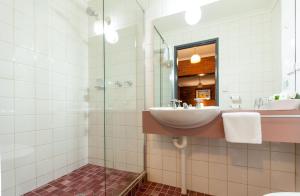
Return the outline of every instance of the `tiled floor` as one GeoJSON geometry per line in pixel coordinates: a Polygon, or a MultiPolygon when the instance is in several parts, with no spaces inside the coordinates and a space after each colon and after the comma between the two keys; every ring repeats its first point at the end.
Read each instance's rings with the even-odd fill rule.
{"type": "MultiPolygon", "coordinates": [[[[71,173],[53,181],[26,194],[23,196],[116,196],[120,194],[139,174],[129,172],[110,169],[90,164],[88,164],[72,172],[71,173]],[[106,188],[106,194],[104,193],[106,188]]],[[[180,188],[178,188],[166,185],[150,182],[145,182],[140,186],[134,196],[180,196],[180,188]]],[[[205,194],[189,191],[188,196],[210,196],[205,194]]]]}
{"type": "Polygon", "coordinates": [[[103,195],[110,196],[119,195],[139,174],[129,172],[112,169],[106,169],[102,167],[90,164],[88,164],[72,172],[71,173],[51,182],[28,193],[25,194],[25,196],[105,196],[103,195]],[[104,193],[106,188],[106,194],[104,193]],[[105,184],[105,179],[106,181],[106,187],[105,184]]]}
{"type": "MultiPolygon", "coordinates": [[[[166,185],[150,182],[146,182],[139,188],[136,194],[136,196],[180,196],[181,194],[181,189],[179,188],[174,187],[166,185]]],[[[188,191],[188,196],[209,196],[209,195],[201,193],[194,192],[192,191],[188,191]]]]}

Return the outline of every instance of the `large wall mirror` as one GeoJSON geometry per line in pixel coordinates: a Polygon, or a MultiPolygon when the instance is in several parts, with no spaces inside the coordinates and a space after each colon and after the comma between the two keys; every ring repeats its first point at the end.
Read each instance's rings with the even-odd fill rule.
{"type": "Polygon", "coordinates": [[[214,106],[218,105],[218,38],[213,39],[190,43],[177,46],[174,47],[174,59],[177,59],[174,62],[174,80],[174,84],[175,94],[176,98],[186,103],[196,105],[195,98],[200,98],[205,106],[214,106]]]}
{"type": "Polygon", "coordinates": [[[290,7],[282,3],[293,3],[293,1],[262,0],[246,0],[240,1],[230,0],[214,1],[201,6],[201,15],[184,10],[154,19],[154,58],[155,106],[168,106],[171,98],[181,99],[189,104],[195,105],[194,98],[199,97],[204,99],[205,105],[218,105],[223,109],[253,109],[257,99],[263,99],[275,94],[286,92],[295,92],[296,86],[295,51],[295,25],[290,19],[294,16],[290,7]]]}

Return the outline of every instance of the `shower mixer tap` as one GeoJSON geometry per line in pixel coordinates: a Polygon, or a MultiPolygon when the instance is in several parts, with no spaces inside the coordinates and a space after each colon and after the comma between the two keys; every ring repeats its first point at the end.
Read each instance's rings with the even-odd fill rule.
{"type": "Polygon", "coordinates": [[[115,83],[114,83],[116,87],[120,87],[119,88],[123,86],[121,82],[119,81],[115,81],[115,83]]]}

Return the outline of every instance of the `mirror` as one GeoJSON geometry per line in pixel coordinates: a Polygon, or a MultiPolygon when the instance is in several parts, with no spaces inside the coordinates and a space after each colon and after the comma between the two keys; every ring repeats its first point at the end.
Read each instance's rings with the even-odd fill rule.
{"type": "Polygon", "coordinates": [[[174,72],[176,76],[174,86],[175,84],[175,95],[177,95],[177,99],[181,100],[182,102],[194,105],[196,104],[195,98],[201,99],[204,106],[214,106],[218,105],[218,38],[214,39],[208,40],[198,42],[190,43],[174,47],[174,59],[177,59],[174,63],[174,72]]]}
{"type": "Polygon", "coordinates": [[[203,5],[195,10],[183,10],[157,18],[153,21],[154,27],[153,31],[154,43],[154,58],[155,106],[168,106],[170,99],[177,98],[189,104],[195,105],[194,98],[201,97],[205,105],[218,105],[223,109],[253,109],[258,98],[267,98],[272,95],[287,92],[295,91],[295,82],[294,57],[289,54],[295,53],[294,39],[290,22],[283,17],[288,12],[277,0],[247,0],[243,1],[231,0],[219,0],[203,5]]]}

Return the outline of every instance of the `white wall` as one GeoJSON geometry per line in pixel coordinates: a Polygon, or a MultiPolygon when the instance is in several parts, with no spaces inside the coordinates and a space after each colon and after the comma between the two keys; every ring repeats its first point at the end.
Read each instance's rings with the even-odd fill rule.
{"type": "Polygon", "coordinates": [[[283,86],[283,90],[292,92],[295,91],[295,82],[296,84],[295,77],[295,23],[295,0],[281,0],[277,3],[280,3],[281,13],[281,58],[282,72],[283,86]]]}
{"type": "MultiPolygon", "coordinates": [[[[295,191],[296,185],[295,144],[290,144],[265,142],[261,145],[251,145],[231,144],[221,140],[201,138],[188,138],[187,176],[188,189],[219,196],[225,195],[230,196],[258,196],[275,191],[295,191]]],[[[272,20],[270,12],[257,12],[204,25],[195,30],[184,30],[177,33],[165,35],[170,45],[175,45],[218,37],[220,42],[220,94],[222,107],[228,108],[229,95],[236,93],[242,96],[244,108],[253,107],[253,98],[260,96],[267,96],[281,90],[281,81],[274,80],[274,75],[281,75],[277,64],[275,72],[271,57],[273,43],[271,34],[272,20]],[[222,91],[229,90],[230,94],[222,91]]],[[[179,151],[172,145],[170,137],[155,135],[147,135],[147,170],[148,180],[180,187],[180,160],[179,151]]],[[[152,1],[148,3],[149,8],[146,13],[146,33],[147,37],[146,46],[146,95],[147,109],[153,102],[153,70],[151,69],[153,60],[151,53],[153,46],[152,37],[153,19],[175,13],[171,9],[176,3],[152,1]]]]}
{"type": "Polygon", "coordinates": [[[2,182],[2,196],[19,195],[45,183],[61,176],[79,167],[87,162],[87,102],[84,97],[87,93],[88,75],[87,18],[81,2],[75,1],[19,0],[0,1],[0,84],[1,88],[0,97],[0,142],[2,182]]]}
{"type": "Polygon", "coordinates": [[[296,82],[297,92],[300,93],[300,13],[300,4],[298,1],[296,4],[296,48],[297,46],[296,53],[296,65],[297,73],[296,71],[297,80],[296,82]]]}
{"type": "Polygon", "coordinates": [[[274,5],[271,9],[271,30],[271,35],[270,33],[272,43],[271,52],[271,62],[273,66],[278,68],[278,72],[273,72],[273,78],[275,78],[278,80],[273,80],[276,85],[281,86],[281,90],[282,89],[284,84],[283,80],[282,65],[282,54],[281,56],[282,48],[282,44],[281,40],[282,32],[282,26],[281,19],[282,15],[281,10],[281,4],[279,0],[277,0],[274,5]]]}
{"type": "Polygon", "coordinates": [[[235,95],[240,95],[242,102],[241,107],[245,109],[253,108],[255,99],[259,97],[267,97],[275,93],[279,93],[281,89],[281,79],[274,76],[280,76],[281,70],[280,63],[272,64],[272,52],[273,44],[277,42],[271,39],[271,16],[269,11],[265,12],[256,12],[252,13],[212,22],[191,28],[179,29],[175,31],[167,32],[163,33],[168,44],[173,48],[172,46],[204,40],[215,38],[219,38],[219,98],[221,108],[226,109],[230,108],[231,103],[230,96],[235,95]]]}

